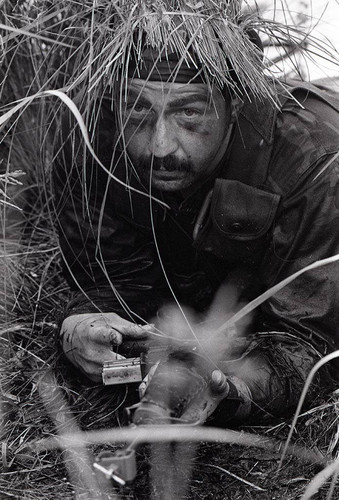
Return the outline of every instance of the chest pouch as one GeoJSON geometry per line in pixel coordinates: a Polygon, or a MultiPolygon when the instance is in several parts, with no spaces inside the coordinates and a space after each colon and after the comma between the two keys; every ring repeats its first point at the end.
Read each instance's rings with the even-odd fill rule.
{"type": "Polygon", "coordinates": [[[230,263],[253,263],[265,248],[265,241],[275,218],[280,199],[279,195],[234,180],[222,179],[217,179],[212,193],[209,212],[205,206],[206,214],[205,220],[201,222],[201,226],[195,237],[194,246],[200,251],[210,252],[230,263]]]}

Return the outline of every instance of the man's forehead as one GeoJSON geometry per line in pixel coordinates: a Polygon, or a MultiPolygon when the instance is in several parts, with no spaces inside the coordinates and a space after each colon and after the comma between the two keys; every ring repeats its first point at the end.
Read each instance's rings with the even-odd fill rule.
{"type": "Polygon", "coordinates": [[[201,83],[189,83],[165,82],[151,81],[134,78],[128,80],[127,91],[128,89],[128,94],[140,96],[164,95],[169,99],[173,99],[184,98],[192,95],[196,95],[197,99],[200,98],[205,101],[211,101],[216,95],[220,96],[220,92],[216,88],[212,90],[207,84],[201,83]]]}

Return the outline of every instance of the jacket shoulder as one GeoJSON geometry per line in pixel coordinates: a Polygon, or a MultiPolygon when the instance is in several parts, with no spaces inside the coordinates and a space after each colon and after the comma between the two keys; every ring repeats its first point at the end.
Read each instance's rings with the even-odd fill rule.
{"type": "MultiPolygon", "coordinates": [[[[338,94],[324,89],[316,88],[312,85],[306,84],[290,88],[290,93],[277,117],[273,148],[269,164],[268,175],[279,188],[280,194],[286,194],[294,190],[301,180],[305,182],[308,176],[313,179],[329,160],[335,156],[339,148],[339,103],[338,94]]],[[[330,176],[331,169],[327,172],[330,176]]]]}

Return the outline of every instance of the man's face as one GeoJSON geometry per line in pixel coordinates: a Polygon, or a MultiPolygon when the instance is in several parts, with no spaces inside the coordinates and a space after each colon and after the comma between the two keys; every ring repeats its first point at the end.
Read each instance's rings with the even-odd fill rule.
{"type": "Polygon", "coordinates": [[[141,178],[156,188],[163,191],[179,191],[194,188],[216,168],[225,151],[225,138],[229,124],[230,106],[216,88],[211,92],[205,84],[188,84],[174,83],[168,84],[135,79],[129,81],[127,102],[122,116],[123,122],[124,138],[128,154],[141,178]]]}

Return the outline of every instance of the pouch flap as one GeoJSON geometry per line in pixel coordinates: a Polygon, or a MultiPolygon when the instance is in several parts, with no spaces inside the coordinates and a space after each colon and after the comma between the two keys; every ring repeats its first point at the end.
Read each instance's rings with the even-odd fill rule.
{"type": "Polygon", "coordinates": [[[272,225],[280,199],[279,195],[233,180],[223,179],[217,179],[214,187],[211,208],[211,216],[213,223],[219,231],[230,239],[245,240],[250,240],[258,238],[264,235],[272,225]]]}

